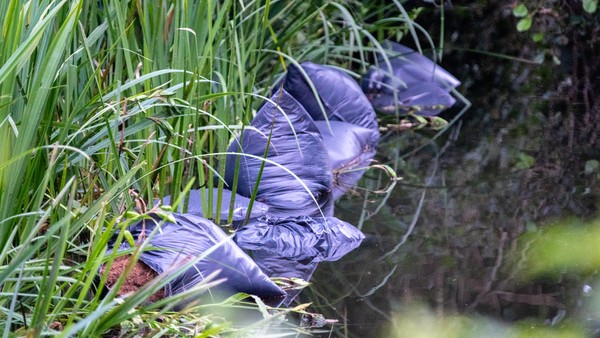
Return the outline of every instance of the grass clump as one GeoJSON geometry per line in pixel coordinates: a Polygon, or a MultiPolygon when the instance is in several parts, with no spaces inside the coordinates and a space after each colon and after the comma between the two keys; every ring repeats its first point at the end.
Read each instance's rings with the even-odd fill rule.
{"type": "MultiPolygon", "coordinates": [[[[0,135],[0,321],[4,338],[13,334],[37,336],[43,334],[95,336],[108,333],[198,334],[213,335],[240,330],[228,316],[212,316],[210,304],[194,305],[182,313],[171,312],[170,303],[196,297],[215,282],[208,279],[192,291],[153,303],[145,302],[168,282],[170,276],[160,276],[124,299],[117,297],[116,288],[105,290],[106,273],[98,274],[102,266],[110,267],[118,256],[106,253],[106,245],[117,229],[122,231],[128,222],[117,222],[138,203],[171,194],[174,199],[189,188],[188,183],[195,180],[195,188],[224,188],[223,182],[212,177],[222,175],[224,157],[230,140],[249,122],[277,76],[290,64],[306,60],[337,65],[347,69],[365,70],[368,54],[378,48],[374,35],[401,34],[410,18],[404,15],[397,23],[365,24],[358,16],[369,9],[357,3],[355,9],[334,1],[315,4],[309,2],[180,0],[140,1],[114,0],[91,1],[11,0],[0,2],[0,135]]],[[[243,297],[235,297],[213,307],[249,307],[263,315],[243,332],[258,332],[292,310],[261,311],[264,307],[242,303],[243,297]]],[[[219,215],[211,215],[212,203],[221,204],[219,192],[205,203],[207,215],[220,223],[219,215]]],[[[132,269],[143,247],[138,246],[125,270],[132,269]]],[[[383,21],[384,7],[372,12],[383,21]]],[[[393,7],[401,13],[399,3],[393,7]]]]}

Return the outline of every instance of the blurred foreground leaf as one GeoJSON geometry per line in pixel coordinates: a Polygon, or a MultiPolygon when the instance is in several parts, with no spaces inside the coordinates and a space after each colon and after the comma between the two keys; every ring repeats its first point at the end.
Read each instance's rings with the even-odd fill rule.
{"type": "Polygon", "coordinates": [[[579,272],[593,271],[600,268],[600,219],[583,225],[579,221],[573,220],[566,220],[554,225],[547,226],[539,233],[526,235],[521,238],[523,246],[530,246],[525,262],[528,275],[551,274],[560,274],[568,271],[579,272]]]}
{"type": "Polygon", "coordinates": [[[521,3],[520,4],[516,6],[513,10],[513,15],[516,17],[520,17],[518,18],[524,17],[529,13],[527,8],[525,4],[521,3]]]}
{"type": "Polygon", "coordinates": [[[414,306],[396,316],[386,337],[439,338],[498,337],[524,337],[582,337],[586,336],[581,328],[573,326],[555,327],[540,326],[529,322],[523,322],[510,325],[482,317],[450,315],[446,316],[439,316],[430,312],[424,307],[414,306]]]}
{"type": "Polygon", "coordinates": [[[532,22],[532,16],[528,16],[518,21],[517,25],[517,29],[519,32],[523,32],[527,31],[531,28],[532,22]]]}
{"type": "Polygon", "coordinates": [[[583,0],[583,7],[586,12],[592,14],[596,12],[598,4],[598,0],[583,0]]]}

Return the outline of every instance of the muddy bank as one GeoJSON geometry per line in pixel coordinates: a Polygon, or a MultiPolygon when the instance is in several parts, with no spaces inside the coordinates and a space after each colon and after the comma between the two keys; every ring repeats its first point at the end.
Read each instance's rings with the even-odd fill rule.
{"type": "MultiPolygon", "coordinates": [[[[147,265],[141,261],[138,260],[129,273],[117,292],[118,296],[124,296],[139,289],[150,282],[159,275],[147,265]]],[[[112,288],[117,282],[120,277],[125,273],[127,266],[131,260],[131,256],[122,256],[115,259],[108,273],[106,284],[107,287],[112,288]]],[[[163,289],[154,294],[149,299],[152,303],[166,297],[163,289]]],[[[104,268],[100,273],[104,273],[104,268]]]]}

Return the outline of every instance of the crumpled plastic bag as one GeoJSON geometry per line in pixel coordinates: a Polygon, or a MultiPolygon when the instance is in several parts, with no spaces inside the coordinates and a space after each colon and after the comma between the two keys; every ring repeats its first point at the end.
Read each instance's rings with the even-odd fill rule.
{"type": "MultiPolygon", "coordinates": [[[[220,220],[227,220],[229,214],[232,191],[225,189],[222,190],[222,200],[221,209],[217,211],[217,203],[216,199],[218,195],[218,188],[213,188],[213,216],[220,212],[220,220]]],[[[247,216],[250,199],[240,195],[236,194],[232,219],[233,222],[245,221],[247,216]]],[[[188,203],[187,212],[193,214],[203,217],[207,217],[204,215],[201,191],[200,189],[197,190],[190,190],[188,198],[188,203]]],[[[250,218],[257,218],[266,214],[269,209],[267,205],[261,202],[255,201],[250,212],[250,218]]],[[[162,205],[170,205],[171,201],[171,195],[163,197],[162,205]]],[[[185,199],[185,197],[177,208],[177,212],[183,212],[185,199]]],[[[209,195],[209,190],[205,188],[205,200],[208,201],[209,195]]],[[[155,206],[159,201],[160,200],[155,200],[155,206]]]]}
{"type": "Polygon", "coordinates": [[[358,84],[349,76],[340,70],[329,66],[316,64],[309,62],[305,62],[301,64],[302,69],[294,65],[289,66],[284,86],[306,109],[313,118],[322,135],[330,157],[332,161],[333,187],[334,200],[340,197],[356,184],[365,172],[362,168],[368,167],[376,153],[376,149],[379,139],[379,131],[376,116],[371,104],[358,84]],[[314,87],[325,110],[327,121],[311,87],[310,82],[314,87]]]}
{"type": "MultiPolygon", "coordinates": [[[[250,251],[255,262],[269,277],[298,278],[308,282],[321,261],[336,261],[359,246],[364,237],[360,230],[349,224],[334,217],[320,218],[313,218],[305,216],[280,218],[266,216],[253,221],[236,231],[233,239],[243,248],[250,251]]],[[[299,288],[287,290],[285,298],[273,306],[288,306],[303,289],[299,288]]]]}
{"type": "MultiPolygon", "coordinates": [[[[342,71],[331,66],[321,65],[310,62],[303,62],[300,69],[294,65],[290,65],[285,78],[284,87],[294,98],[300,102],[315,121],[326,119],[310,85],[302,71],[304,71],[312,83],[324,107],[327,120],[345,122],[376,131],[378,131],[378,125],[375,113],[371,104],[356,81],[342,71]]],[[[372,146],[376,146],[378,139],[372,146]]]]}
{"type": "Polygon", "coordinates": [[[348,223],[333,217],[314,217],[303,216],[280,218],[266,216],[253,221],[236,231],[233,238],[241,248],[249,250],[261,250],[270,252],[278,256],[296,260],[309,260],[315,262],[337,260],[360,245],[364,237],[361,231],[348,223]]]}
{"type": "Polygon", "coordinates": [[[382,45],[388,51],[388,57],[391,64],[390,70],[383,57],[379,57],[377,61],[378,66],[371,69],[363,78],[363,89],[375,109],[382,113],[392,114],[397,111],[404,114],[410,111],[416,114],[430,116],[437,115],[442,111],[452,106],[456,101],[449,92],[461,83],[455,77],[428,58],[409,48],[400,44],[386,40],[382,45]]]}
{"type": "Polygon", "coordinates": [[[316,121],[315,123],[320,130],[331,161],[331,168],[333,175],[333,197],[335,201],[350,189],[355,186],[371,163],[376,153],[376,146],[379,136],[379,131],[365,128],[344,122],[334,121],[327,122],[323,121],[316,121]]]}
{"type": "MultiPolygon", "coordinates": [[[[148,237],[161,221],[162,223],[153,238],[149,238],[152,249],[144,251],[139,259],[158,273],[171,272],[192,260],[196,259],[215,246],[219,245],[216,249],[187,269],[168,284],[165,290],[167,296],[179,293],[190,289],[202,281],[207,276],[220,270],[215,279],[226,279],[223,283],[218,286],[218,290],[230,293],[243,292],[265,298],[284,297],[286,293],[271,281],[248,255],[238,247],[224,231],[212,222],[197,215],[172,213],[177,223],[164,222],[157,215],[153,220],[145,220],[145,225],[141,221],[127,228],[134,238],[138,238],[144,229],[148,237]]],[[[125,242],[121,245],[120,250],[128,249],[129,245],[125,242]]]]}
{"type": "Polygon", "coordinates": [[[271,99],[275,104],[268,102],[261,107],[250,125],[257,130],[249,129],[245,130],[239,143],[234,141],[227,151],[252,155],[255,157],[240,155],[228,155],[226,160],[225,181],[231,187],[234,182],[236,158],[240,159],[237,193],[243,196],[250,197],[257,179],[271,130],[272,134],[268,152],[257,193],[256,200],[269,205],[269,215],[281,217],[300,214],[312,216],[329,215],[333,214],[332,183],[332,174],[330,170],[330,160],[321,135],[313,120],[302,106],[284,89],[280,89],[271,99]],[[281,166],[295,174],[301,181],[297,179],[281,166]]]}

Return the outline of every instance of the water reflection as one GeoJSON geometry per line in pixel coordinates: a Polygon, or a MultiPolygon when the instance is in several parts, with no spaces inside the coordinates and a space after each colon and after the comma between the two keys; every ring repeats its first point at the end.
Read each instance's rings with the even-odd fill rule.
{"type": "MultiPolygon", "coordinates": [[[[313,303],[312,310],[341,321],[331,328],[334,336],[370,337],[385,336],[386,330],[397,314],[404,313],[416,303],[426,303],[436,317],[461,313],[484,315],[503,321],[533,320],[538,325],[560,325],[582,312],[583,286],[594,285],[590,277],[561,273],[532,278],[527,272],[530,268],[524,263],[531,254],[531,247],[536,240],[523,238],[524,233],[536,234],[546,227],[538,220],[540,214],[558,209],[566,195],[551,196],[542,188],[535,194],[526,187],[547,185],[552,192],[552,181],[531,175],[531,171],[517,169],[482,168],[482,162],[472,159],[489,157],[490,148],[483,147],[468,151],[457,141],[450,138],[439,144],[430,145],[406,161],[398,160],[400,153],[420,144],[428,135],[407,134],[383,136],[378,155],[381,162],[392,164],[404,179],[390,196],[383,197],[363,192],[336,203],[336,215],[358,225],[367,236],[361,247],[334,264],[322,264],[312,277],[312,285],[299,296],[297,303],[313,303]],[[532,201],[543,201],[543,205],[534,206],[532,201]]],[[[515,168],[520,160],[514,148],[522,139],[511,139],[495,145],[498,154],[506,157],[503,164],[515,168]]],[[[371,175],[364,182],[365,186],[376,185],[380,177],[371,175]]]]}

